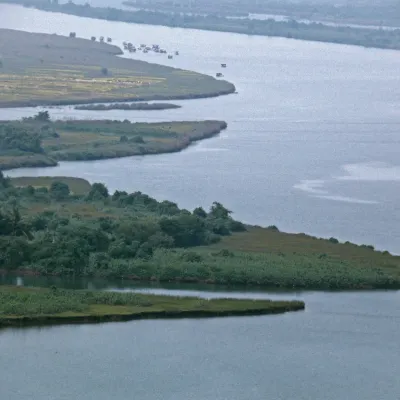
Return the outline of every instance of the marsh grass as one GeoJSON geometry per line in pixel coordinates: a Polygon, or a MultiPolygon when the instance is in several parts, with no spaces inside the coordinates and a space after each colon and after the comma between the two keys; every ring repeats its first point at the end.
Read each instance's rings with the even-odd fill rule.
{"type": "Polygon", "coordinates": [[[90,291],[75,291],[52,288],[48,289],[8,287],[2,286],[0,290],[0,326],[14,325],[17,320],[31,324],[36,320],[39,325],[45,321],[40,317],[54,318],[54,321],[67,323],[78,317],[80,322],[90,322],[92,316],[96,322],[100,316],[108,320],[115,320],[124,315],[129,319],[141,317],[148,318],[160,318],[169,316],[182,317],[237,315],[266,314],[280,313],[305,309],[302,301],[282,301],[239,299],[213,299],[209,300],[192,297],[178,297],[129,293],[90,291]]]}

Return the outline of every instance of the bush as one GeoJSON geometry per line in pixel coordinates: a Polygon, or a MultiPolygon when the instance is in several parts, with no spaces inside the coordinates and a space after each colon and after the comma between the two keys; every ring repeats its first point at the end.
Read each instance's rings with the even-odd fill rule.
{"type": "Polygon", "coordinates": [[[92,186],[90,191],[86,198],[89,200],[104,200],[104,199],[109,197],[109,193],[107,188],[104,184],[100,183],[94,183],[92,186]]]}
{"type": "Polygon", "coordinates": [[[53,181],[50,187],[50,194],[59,201],[68,197],[70,193],[70,190],[68,185],[62,182],[58,181],[53,181]]]}

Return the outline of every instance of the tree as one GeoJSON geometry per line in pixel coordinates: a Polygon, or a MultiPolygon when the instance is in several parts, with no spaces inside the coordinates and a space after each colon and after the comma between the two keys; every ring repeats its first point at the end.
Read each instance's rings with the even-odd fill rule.
{"type": "Polygon", "coordinates": [[[107,188],[104,184],[100,183],[94,183],[92,186],[90,191],[87,197],[89,201],[90,200],[94,200],[98,199],[98,200],[102,199],[107,198],[109,197],[109,193],[107,188]]]}
{"type": "Polygon", "coordinates": [[[76,33],[74,32],[70,32],[69,37],[72,38],[76,38],[76,33]]]}
{"type": "Polygon", "coordinates": [[[62,182],[58,181],[54,181],[51,185],[50,190],[51,195],[55,197],[58,200],[64,199],[68,197],[70,193],[70,190],[68,185],[62,182]]]}
{"type": "Polygon", "coordinates": [[[48,122],[50,120],[50,116],[48,111],[39,111],[33,118],[34,120],[44,122],[48,122]]]}
{"type": "Polygon", "coordinates": [[[108,69],[109,68],[103,67],[101,69],[101,73],[106,76],[107,76],[109,72],[108,69]]]}
{"type": "Polygon", "coordinates": [[[180,247],[187,247],[200,245],[205,243],[206,231],[204,221],[197,217],[192,215],[179,215],[181,216],[170,218],[165,218],[160,221],[161,230],[167,235],[173,238],[175,246],[180,247]]]}
{"type": "Polygon", "coordinates": [[[202,207],[198,207],[194,209],[193,214],[194,215],[200,218],[205,218],[207,217],[207,213],[205,211],[202,207]]]}
{"type": "Polygon", "coordinates": [[[225,208],[222,204],[218,202],[214,202],[210,210],[210,216],[214,218],[228,219],[232,211],[229,210],[225,208]]]}

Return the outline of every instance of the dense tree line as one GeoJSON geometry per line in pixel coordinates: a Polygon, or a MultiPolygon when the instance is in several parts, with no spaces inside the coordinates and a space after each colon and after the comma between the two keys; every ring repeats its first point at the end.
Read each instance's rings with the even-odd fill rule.
{"type": "Polygon", "coordinates": [[[233,232],[245,230],[245,226],[231,217],[231,213],[221,203],[214,203],[208,212],[199,207],[193,212],[180,209],[176,204],[168,201],[160,202],[140,192],[130,193],[117,191],[111,195],[103,184],[95,183],[86,195],[78,196],[71,193],[68,185],[62,182],[54,181],[49,189],[43,188],[36,189],[32,187],[16,188],[0,172],[0,199],[2,206],[0,210],[0,268],[8,270],[25,268],[48,274],[97,275],[95,274],[123,275],[125,271],[113,271],[117,260],[149,260],[157,249],[182,248],[206,245],[217,242],[223,236],[233,232]],[[42,211],[32,213],[28,212],[31,207],[42,211]]]}

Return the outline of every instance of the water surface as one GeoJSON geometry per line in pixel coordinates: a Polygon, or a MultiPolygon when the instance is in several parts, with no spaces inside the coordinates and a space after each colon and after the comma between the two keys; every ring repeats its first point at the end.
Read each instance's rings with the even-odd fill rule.
{"type": "Polygon", "coordinates": [[[9,400],[107,400],[111,399],[170,400],[249,400],[277,399],[282,400],[396,400],[400,391],[398,375],[400,371],[398,329],[400,323],[399,292],[349,293],[319,293],[313,292],[285,294],[262,292],[206,292],[187,290],[183,287],[176,290],[147,289],[152,292],[184,295],[193,294],[207,297],[300,298],[306,300],[307,310],[303,312],[272,316],[235,318],[140,321],[91,325],[0,330],[0,351],[3,368],[0,380],[2,398],[9,400]]]}
{"type": "MultiPolygon", "coordinates": [[[[117,44],[123,41],[158,43],[170,50],[179,50],[181,55],[171,60],[156,54],[138,55],[141,59],[212,74],[220,70],[221,62],[228,63],[223,75],[237,86],[239,94],[210,99],[184,101],[181,109],[165,111],[140,111],[78,112],[69,107],[49,110],[54,118],[107,118],[140,121],[224,119],[230,126],[220,136],[200,143],[181,153],[82,163],[62,163],[56,168],[11,171],[9,175],[69,175],[106,183],[111,189],[140,190],[160,199],[174,200],[184,207],[208,206],[217,199],[234,211],[237,218],[263,225],[275,224],[282,230],[307,233],[368,244],[400,253],[400,211],[400,165],[398,159],[400,148],[400,52],[284,39],[178,29],[93,20],[59,14],[54,14],[2,4],[0,26],[35,31],[66,34],[73,30],[80,36],[111,36],[117,44]]],[[[37,109],[0,110],[0,119],[17,118],[35,113],[37,109]]]]}

